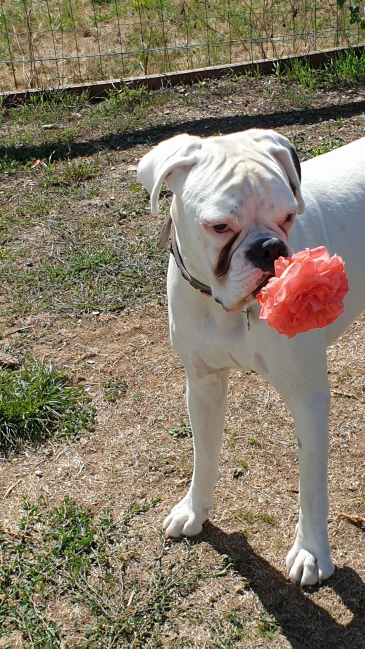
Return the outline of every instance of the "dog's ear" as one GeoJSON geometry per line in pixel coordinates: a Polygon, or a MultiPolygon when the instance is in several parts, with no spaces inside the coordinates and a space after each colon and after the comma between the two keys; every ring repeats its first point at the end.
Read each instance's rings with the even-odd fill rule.
{"type": "Polygon", "coordinates": [[[162,184],[169,174],[178,167],[184,167],[193,166],[198,160],[197,153],[201,148],[202,144],[200,138],[186,134],[181,134],[161,143],[143,157],[138,166],[137,175],[139,180],[144,186],[150,194],[150,206],[152,216],[158,216],[158,199],[162,184]]]}
{"type": "Polygon", "coordinates": [[[292,146],[287,138],[272,130],[267,130],[253,129],[246,132],[253,139],[265,148],[266,151],[276,159],[284,170],[288,178],[290,186],[292,190],[298,205],[297,214],[302,214],[305,208],[300,186],[301,180],[301,172],[299,159],[295,150],[292,146]]]}

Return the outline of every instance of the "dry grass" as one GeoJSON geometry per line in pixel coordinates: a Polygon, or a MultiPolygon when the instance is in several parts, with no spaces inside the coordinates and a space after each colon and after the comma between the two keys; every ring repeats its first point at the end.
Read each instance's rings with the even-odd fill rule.
{"type": "MultiPolygon", "coordinates": [[[[364,572],[362,528],[343,518],[341,513],[365,515],[363,421],[365,412],[363,385],[364,375],[358,364],[365,351],[365,321],[363,317],[354,324],[340,342],[330,348],[328,356],[332,398],[329,477],[331,504],[329,523],[330,539],[337,572],[326,585],[301,591],[287,583],[284,570],[285,555],[291,544],[297,515],[297,452],[292,419],[282,401],[262,379],[253,373],[235,372],[231,375],[226,422],[226,430],[221,459],[223,475],[215,491],[215,508],[196,546],[200,562],[213,573],[212,565],[221,566],[222,576],[209,578],[182,603],[185,611],[174,620],[175,630],[168,629],[164,644],[175,647],[179,637],[190,637],[195,647],[212,646],[212,625],[224,623],[225,617],[233,612],[246,624],[242,647],[254,645],[260,636],[260,622],[273,614],[273,623],[264,625],[265,633],[274,630],[269,646],[295,646],[295,635],[306,646],[325,646],[326,634],[332,633],[331,647],[340,647],[346,632],[351,640],[348,647],[361,647],[362,595],[364,572]],[[236,478],[234,469],[246,460],[246,470],[236,478]],[[218,555],[231,557],[225,567],[218,555]]],[[[1,474],[2,492],[13,482],[19,482],[0,506],[4,528],[13,531],[21,513],[23,494],[33,501],[43,494],[52,506],[61,502],[65,493],[97,514],[108,507],[119,520],[131,501],[143,504],[147,498],[161,498],[157,505],[134,523],[138,552],[143,548],[142,569],[148,570],[148,558],[156,546],[162,521],[173,503],[183,496],[189,484],[192,462],[190,438],[176,439],[168,431],[186,417],[184,400],[185,384],[183,369],[169,345],[166,309],[152,306],[137,313],[115,317],[95,316],[78,323],[54,319],[44,342],[32,345],[34,356],[50,358],[61,367],[67,367],[75,381],[86,386],[97,410],[98,426],[95,433],[69,446],[46,445],[39,453],[28,453],[3,466],[1,474]],[[128,391],[113,403],[106,401],[104,383],[112,377],[122,377],[128,382],[128,391]]],[[[53,620],[60,620],[67,633],[66,619],[73,614],[66,601],[61,605],[53,605],[53,620]]],[[[172,544],[178,557],[185,546],[172,544]]],[[[43,331],[34,322],[32,337],[43,331]]]]}
{"type": "MultiPolygon", "coordinates": [[[[175,564],[184,566],[190,590],[184,592],[177,581],[173,607],[165,606],[162,616],[136,646],[194,647],[198,649],[238,647],[308,647],[360,649],[364,644],[365,598],[364,528],[361,522],[365,515],[364,471],[364,393],[365,319],[363,315],[328,352],[331,395],[329,482],[330,498],[329,532],[336,572],[324,585],[302,590],[289,583],[284,568],[286,553],[292,542],[298,507],[298,461],[292,418],[279,396],[256,373],[231,372],[224,440],[221,457],[222,477],[215,490],[215,508],[201,535],[191,542],[169,542],[161,553],[161,523],[168,511],[188,489],[192,465],[191,437],[169,432],[186,424],[184,371],[169,343],[166,306],[162,296],[147,301],[146,293],[133,296],[123,310],[83,308],[74,301],[69,309],[62,285],[58,285],[56,298],[45,310],[42,291],[25,294],[22,304],[12,304],[9,290],[2,319],[2,351],[23,358],[51,359],[55,367],[66,372],[74,384],[84,386],[96,409],[97,428],[71,444],[52,439],[36,449],[30,448],[8,460],[0,460],[0,518],[9,540],[20,534],[18,523],[23,514],[23,495],[31,502],[42,502],[48,513],[68,496],[98,521],[103,509],[109,509],[123,532],[126,512],[136,512],[128,524],[128,535],[119,537],[125,588],[124,607],[132,615],[148,598],[148,584],[162,573],[166,582],[175,564]],[[161,573],[156,568],[156,556],[161,556],[161,573]]],[[[134,184],[132,168],[150,145],[145,134],[143,141],[128,143],[114,153],[89,151],[90,165],[98,155],[98,175],[70,185],[44,184],[44,171],[23,169],[3,176],[4,225],[3,265],[18,278],[17,296],[21,294],[21,277],[31,259],[35,270],[68,257],[69,243],[61,227],[78,232],[80,240],[89,245],[94,231],[101,246],[115,239],[126,242],[137,237],[141,222],[150,240],[156,235],[160,223],[149,218],[147,198],[134,184]],[[109,196],[117,196],[119,211],[115,211],[109,196]]],[[[149,134],[157,139],[182,128],[201,135],[219,130],[226,132],[256,124],[275,126],[296,141],[302,158],[357,138],[363,132],[362,89],[309,96],[279,82],[246,81],[243,85],[227,80],[182,100],[177,91],[163,111],[151,107],[149,134]]],[[[86,601],[71,599],[71,588],[60,597],[45,601],[44,620],[60,625],[61,635],[49,646],[108,647],[106,640],[85,640],[85,628],[101,629],[101,614],[86,601]]],[[[151,260],[141,243],[139,263],[162,277],[166,260],[151,260]]],[[[0,646],[32,646],[29,640],[13,630],[9,645],[5,628],[0,630],[0,646]]],[[[29,532],[35,544],[41,539],[42,525],[37,523],[29,532]]],[[[103,278],[103,268],[91,277],[90,292],[103,278]]],[[[106,586],[91,569],[90,584],[96,588],[106,586]]],[[[170,199],[166,195],[162,203],[165,210],[170,199]]],[[[117,282],[109,295],[118,293],[117,282]]],[[[56,163],[54,173],[63,173],[56,163]]]]}

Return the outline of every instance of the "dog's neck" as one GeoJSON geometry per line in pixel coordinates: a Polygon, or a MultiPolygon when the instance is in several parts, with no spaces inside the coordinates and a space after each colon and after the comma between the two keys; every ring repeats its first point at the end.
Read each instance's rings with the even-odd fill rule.
{"type": "Polygon", "coordinates": [[[176,238],[176,234],[174,224],[172,224],[171,229],[171,246],[170,251],[173,255],[176,263],[184,279],[188,281],[192,287],[199,291],[205,296],[209,297],[213,294],[211,288],[207,285],[201,282],[192,276],[189,272],[186,267],[182,256],[180,252],[176,238]]]}

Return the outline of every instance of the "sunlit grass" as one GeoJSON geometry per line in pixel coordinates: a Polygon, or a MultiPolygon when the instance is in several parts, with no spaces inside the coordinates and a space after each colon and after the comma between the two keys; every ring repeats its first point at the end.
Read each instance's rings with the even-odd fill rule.
{"type": "Polygon", "coordinates": [[[60,436],[74,436],[83,429],[92,427],[93,411],[88,407],[82,388],[70,385],[66,376],[43,362],[27,361],[19,370],[0,369],[0,452],[5,455],[26,445],[33,445],[56,433],[60,436]]]}

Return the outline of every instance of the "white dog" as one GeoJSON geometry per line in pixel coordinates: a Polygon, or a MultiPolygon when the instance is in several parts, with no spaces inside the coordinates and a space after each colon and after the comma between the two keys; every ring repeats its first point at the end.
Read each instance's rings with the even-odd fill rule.
{"type": "MultiPolygon", "coordinates": [[[[326,349],[365,308],[365,138],[304,163],[301,171],[297,155],[286,138],[272,131],[250,130],[230,135],[204,139],[184,134],[163,142],[143,157],[138,168],[138,177],[151,195],[151,215],[157,215],[159,194],[163,181],[173,193],[171,212],[174,256],[170,257],[167,283],[171,340],[185,367],[187,378],[187,401],[194,439],[194,468],[191,486],[185,498],[174,507],[164,523],[166,536],[198,535],[213,505],[213,488],[220,475],[218,463],[224,424],[228,374],[231,367],[255,370],[280,393],[293,414],[299,449],[300,488],[300,510],[294,545],[286,557],[291,580],[302,585],[320,583],[333,573],[326,523],[329,504],[327,489],[328,422],[330,398],[327,376],[326,349]],[[321,245],[344,258],[350,288],[345,300],[345,311],[332,325],[287,339],[258,318],[260,309],[255,297],[273,272],[274,261],[278,256],[321,245]]],[[[171,223],[168,219],[159,243],[166,243],[171,223]]]]}

